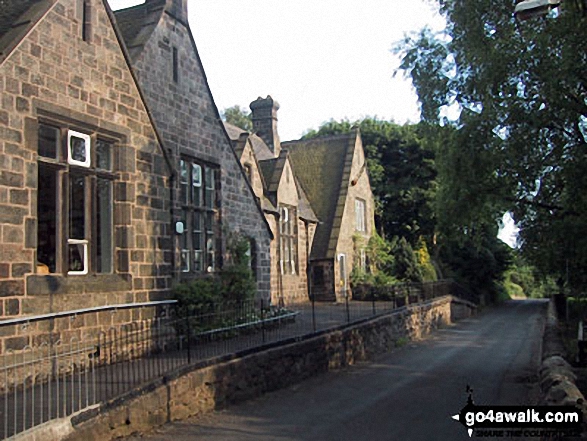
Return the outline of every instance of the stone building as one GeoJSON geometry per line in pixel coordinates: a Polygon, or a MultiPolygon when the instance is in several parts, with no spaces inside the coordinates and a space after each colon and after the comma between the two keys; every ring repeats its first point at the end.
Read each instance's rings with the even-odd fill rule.
{"type": "MultiPolygon", "coordinates": [[[[259,295],[269,297],[271,230],[234,152],[214,104],[187,21],[186,1],[149,1],[144,5],[118,12],[116,18],[105,0],[4,0],[0,14],[0,317],[16,317],[81,309],[95,306],[137,303],[168,298],[174,282],[218,270],[228,254],[227,239],[234,232],[249,239],[259,295]]],[[[87,320],[100,321],[98,314],[87,320]]]]}
{"type": "Polygon", "coordinates": [[[141,88],[145,91],[146,101],[162,136],[177,178],[173,183],[173,223],[178,226],[173,244],[177,250],[176,277],[181,280],[216,271],[222,264],[222,258],[227,254],[226,237],[233,232],[249,240],[259,297],[270,298],[270,245],[272,234],[259,202],[240,165],[214,103],[187,19],[187,0],[148,0],[143,4],[114,12],[141,88]]]}
{"type": "Polygon", "coordinates": [[[277,304],[287,304],[308,300],[308,275],[310,250],[318,221],[312,209],[305,193],[298,181],[287,150],[281,149],[277,128],[277,112],[279,105],[270,96],[264,99],[260,98],[252,103],[254,135],[229,124],[224,124],[233,142],[234,149],[262,207],[275,238],[271,246],[271,281],[272,303],[277,304]]]}
{"type": "Polygon", "coordinates": [[[259,199],[276,238],[271,249],[272,261],[272,287],[273,297],[285,296],[287,301],[291,298],[302,300],[314,295],[316,299],[329,301],[342,300],[350,291],[349,276],[356,265],[367,267],[365,248],[374,228],[374,201],[365,164],[365,157],[358,128],[350,134],[281,143],[277,129],[277,116],[278,104],[270,96],[251,102],[253,135],[229,124],[225,124],[241,163],[259,199]],[[297,217],[296,227],[291,229],[286,226],[291,212],[297,217]],[[295,249],[295,258],[287,255],[295,249]],[[289,236],[295,245],[288,246],[289,236]],[[294,261],[297,270],[290,270],[294,261]]]}
{"type": "Polygon", "coordinates": [[[101,305],[141,302],[159,299],[168,295],[172,280],[172,257],[170,243],[169,185],[172,170],[133,72],[109,7],[103,0],[6,0],[1,4],[0,18],[0,316],[32,315],[101,305]]]}
{"type": "Polygon", "coordinates": [[[365,162],[365,156],[359,131],[355,128],[351,133],[347,134],[287,142],[282,144],[282,149],[287,149],[298,178],[320,222],[317,227],[310,255],[310,269],[311,289],[316,299],[327,300],[340,300],[351,294],[350,290],[349,277],[354,267],[359,266],[367,270],[367,261],[365,249],[374,227],[374,201],[365,162]]]}

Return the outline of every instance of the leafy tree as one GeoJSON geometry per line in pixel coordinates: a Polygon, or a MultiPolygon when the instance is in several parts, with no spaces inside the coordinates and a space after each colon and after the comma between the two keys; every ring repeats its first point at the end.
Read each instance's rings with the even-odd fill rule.
{"type": "Polygon", "coordinates": [[[435,230],[434,200],[436,188],[436,173],[433,151],[426,148],[419,127],[411,125],[401,126],[391,122],[370,117],[354,123],[344,120],[339,122],[332,120],[324,124],[317,130],[312,130],[305,135],[303,139],[350,132],[354,126],[359,126],[366,155],[370,180],[376,200],[377,207],[376,214],[378,227],[384,236],[391,237],[397,236],[406,238],[410,244],[415,246],[422,235],[431,240],[435,230]]]}
{"type": "Polygon", "coordinates": [[[442,147],[444,165],[438,164],[439,172],[446,181],[439,199],[458,209],[458,226],[464,238],[478,237],[477,248],[488,228],[507,209],[511,209],[521,229],[522,252],[542,271],[564,278],[576,289],[586,284],[587,242],[579,231],[587,231],[587,200],[584,190],[587,179],[586,137],[587,133],[587,59],[584,45],[587,35],[587,18],[583,1],[564,1],[557,16],[519,22],[512,16],[514,2],[450,0],[436,0],[447,22],[446,31],[437,35],[425,29],[419,35],[407,37],[397,48],[402,57],[401,69],[411,77],[420,98],[423,121],[433,124],[450,124],[442,114],[447,105],[458,105],[461,111],[460,116],[452,125],[451,141],[442,147]],[[447,176],[448,164],[453,168],[453,176],[447,176]]]}
{"type": "Polygon", "coordinates": [[[253,132],[253,127],[251,113],[247,109],[243,108],[237,105],[224,109],[221,115],[222,119],[226,122],[242,129],[249,132],[253,132]]]}
{"type": "Polygon", "coordinates": [[[493,234],[485,234],[481,243],[475,243],[470,239],[463,240],[449,239],[439,249],[439,254],[445,276],[452,278],[465,286],[480,299],[484,299],[485,302],[492,303],[497,302],[500,298],[500,294],[503,289],[505,274],[512,264],[511,249],[493,234]]]}
{"type": "Polygon", "coordinates": [[[395,238],[392,247],[392,253],[394,257],[393,266],[393,275],[400,280],[411,282],[421,282],[423,277],[417,257],[413,249],[404,237],[400,238],[395,238]]]}

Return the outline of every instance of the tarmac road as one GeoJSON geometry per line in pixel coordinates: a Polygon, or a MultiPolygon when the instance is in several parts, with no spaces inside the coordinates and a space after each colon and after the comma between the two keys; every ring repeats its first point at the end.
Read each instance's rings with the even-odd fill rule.
{"type": "Polygon", "coordinates": [[[540,355],[541,335],[546,305],[542,300],[510,301],[502,306],[489,309],[478,316],[439,331],[429,338],[381,356],[372,362],[359,364],[348,369],[318,376],[303,383],[224,410],[182,422],[169,424],[146,437],[132,437],[127,440],[174,441],[305,441],[470,440],[463,426],[450,418],[467,403],[466,386],[470,385],[474,389],[473,397],[476,405],[532,405],[536,398],[536,376],[540,355]]]}

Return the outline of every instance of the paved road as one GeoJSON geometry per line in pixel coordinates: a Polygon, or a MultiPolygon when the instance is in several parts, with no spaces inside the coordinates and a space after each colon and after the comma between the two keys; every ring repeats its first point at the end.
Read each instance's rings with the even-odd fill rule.
{"type": "Polygon", "coordinates": [[[342,371],[319,376],[303,383],[227,409],[184,422],[169,424],[147,437],[135,437],[128,440],[147,439],[151,441],[173,440],[178,441],[302,441],[465,440],[469,439],[463,426],[451,419],[466,403],[466,385],[473,387],[475,404],[530,404],[535,398],[535,380],[539,356],[542,324],[546,303],[539,301],[512,301],[440,331],[427,340],[415,343],[385,355],[370,363],[364,363],[342,371]]]}

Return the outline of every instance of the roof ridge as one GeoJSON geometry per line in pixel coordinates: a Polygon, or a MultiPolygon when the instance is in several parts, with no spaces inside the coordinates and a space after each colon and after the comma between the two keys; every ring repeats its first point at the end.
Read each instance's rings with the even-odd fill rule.
{"type": "Polygon", "coordinates": [[[323,135],[311,138],[286,141],[282,142],[282,146],[284,144],[306,143],[323,141],[325,140],[342,139],[354,136],[356,136],[355,130],[345,133],[327,135],[323,135]]]}

